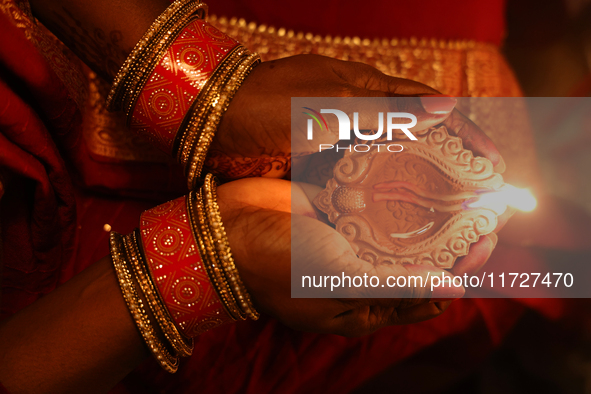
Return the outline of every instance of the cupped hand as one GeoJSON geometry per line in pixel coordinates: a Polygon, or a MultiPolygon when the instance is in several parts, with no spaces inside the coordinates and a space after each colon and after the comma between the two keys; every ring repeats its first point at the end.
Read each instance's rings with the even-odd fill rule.
{"type": "MultiPolygon", "coordinates": [[[[307,142],[303,121],[300,129],[292,130],[291,115],[291,97],[375,97],[371,108],[359,108],[357,102],[355,108],[341,108],[345,113],[361,112],[409,112],[417,116],[418,122],[414,129],[423,129],[442,123],[448,127],[448,131],[461,137],[466,147],[478,155],[488,157],[501,173],[504,169],[504,164],[498,151],[488,137],[474,123],[454,109],[455,99],[441,96],[436,90],[418,82],[389,76],[366,64],[339,60],[317,55],[300,55],[261,63],[252,71],[236,94],[222,120],[211,148],[207,166],[223,177],[233,179],[249,176],[262,176],[283,177],[289,169],[291,157],[304,155],[318,151],[307,142]],[[395,100],[378,100],[396,96],[395,100]]],[[[338,127],[335,116],[327,116],[328,130],[323,141],[329,143],[338,141],[338,127]]],[[[378,120],[371,118],[361,120],[363,129],[376,129],[378,120]]]]}
{"type": "MultiPolygon", "coordinates": [[[[436,91],[422,84],[409,80],[390,77],[365,64],[338,60],[318,55],[299,55],[262,63],[253,70],[236,94],[223,118],[214,141],[214,148],[222,150],[229,155],[238,155],[248,157],[255,157],[263,152],[268,154],[292,152],[292,146],[298,142],[291,139],[291,97],[387,97],[393,94],[404,95],[435,94],[436,91]]],[[[425,127],[442,122],[453,106],[446,113],[428,114],[421,106],[419,100],[414,100],[407,103],[400,103],[406,111],[420,112],[425,115],[421,120],[425,127]]],[[[386,107],[388,103],[384,100],[384,108],[373,108],[373,110],[385,110],[395,111],[395,108],[386,107]]],[[[302,140],[307,138],[303,126],[301,132],[302,140]]],[[[338,130],[334,125],[329,124],[329,129],[338,130]]]]}
{"type": "Polygon", "coordinates": [[[414,265],[375,266],[357,257],[346,240],[331,227],[316,218],[315,211],[302,188],[287,181],[271,179],[251,178],[228,183],[218,187],[218,200],[234,257],[241,276],[259,310],[275,317],[294,329],[352,336],[364,335],[388,325],[413,323],[439,316],[449,306],[450,300],[462,297],[464,288],[419,286],[391,287],[375,287],[365,286],[337,289],[334,298],[291,298],[292,280],[301,281],[301,275],[340,275],[377,276],[381,284],[387,283],[388,277],[420,277],[428,284],[427,277],[469,273],[481,266],[490,254],[491,245],[483,242],[482,250],[470,253],[449,272],[433,267],[414,265]]]}

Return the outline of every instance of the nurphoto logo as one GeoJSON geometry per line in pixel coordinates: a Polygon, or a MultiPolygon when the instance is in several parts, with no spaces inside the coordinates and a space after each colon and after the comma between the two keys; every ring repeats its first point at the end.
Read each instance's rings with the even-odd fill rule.
{"type": "MultiPolygon", "coordinates": [[[[359,126],[359,112],[353,112],[353,127],[351,127],[351,121],[349,116],[343,111],[336,109],[321,109],[320,112],[308,107],[302,107],[307,111],[303,113],[311,117],[307,122],[307,139],[312,141],[313,137],[314,121],[319,127],[322,132],[328,131],[328,125],[322,114],[332,114],[336,116],[339,124],[339,140],[351,140],[352,135],[351,130],[355,133],[355,137],[359,140],[368,141],[374,141],[382,137],[384,130],[384,117],[386,120],[386,136],[388,141],[392,140],[393,130],[400,130],[411,140],[417,141],[417,138],[408,130],[417,124],[417,120],[416,116],[410,113],[402,112],[387,112],[385,118],[383,112],[378,112],[378,127],[374,134],[365,134],[360,131],[359,126]],[[394,123],[401,119],[410,119],[409,123],[394,123]]],[[[403,146],[399,144],[375,144],[371,145],[361,144],[356,144],[345,147],[336,146],[336,151],[343,150],[353,150],[357,152],[366,152],[370,150],[372,146],[376,147],[379,151],[381,147],[385,147],[390,152],[402,152],[403,146]]],[[[335,148],[333,144],[319,144],[319,151],[335,148]]]]}

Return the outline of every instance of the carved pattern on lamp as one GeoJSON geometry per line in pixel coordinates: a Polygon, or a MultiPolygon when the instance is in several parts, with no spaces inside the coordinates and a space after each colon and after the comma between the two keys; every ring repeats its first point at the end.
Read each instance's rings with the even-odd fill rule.
{"type": "Polygon", "coordinates": [[[385,264],[425,264],[451,269],[457,257],[467,255],[471,243],[476,242],[481,236],[492,232],[497,225],[497,213],[487,208],[466,209],[463,202],[483,190],[498,189],[503,183],[502,175],[494,172],[492,163],[486,158],[473,156],[472,152],[463,148],[460,138],[448,135],[446,127],[441,126],[414,133],[418,140],[410,141],[402,134],[394,134],[394,140],[390,142],[382,138],[369,143],[370,148],[368,152],[347,151],[334,167],[333,178],[328,181],[325,189],[319,193],[314,202],[319,209],[328,214],[329,219],[349,242],[359,257],[376,265],[385,264]],[[396,143],[405,147],[401,153],[391,153],[376,144],[396,143]]]}

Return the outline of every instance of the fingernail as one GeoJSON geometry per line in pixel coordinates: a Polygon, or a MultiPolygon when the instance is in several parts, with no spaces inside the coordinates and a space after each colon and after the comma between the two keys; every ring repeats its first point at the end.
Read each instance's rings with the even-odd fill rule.
{"type": "Polygon", "coordinates": [[[431,296],[431,301],[436,301],[451,300],[461,298],[465,294],[465,290],[463,286],[457,287],[445,280],[445,286],[441,285],[437,287],[433,287],[433,290],[431,296]]]}
{"type": "Polygon", "coordinates": [[[506,165],[504,160],[502,156],[500,156],[500,159],[498,163],[494,166],[493,170],[497,173],[501,174],[505,172],[506,168],[506,165]]]}
{"type": "Polygon", "coordinates": [[[449,113],[454,109],[458,99],[448,95],[438,94],[433,95],[426,95],[420,97],[421,103],[423,107],[427,113],[436,114],[445,114],[449,113]]]}

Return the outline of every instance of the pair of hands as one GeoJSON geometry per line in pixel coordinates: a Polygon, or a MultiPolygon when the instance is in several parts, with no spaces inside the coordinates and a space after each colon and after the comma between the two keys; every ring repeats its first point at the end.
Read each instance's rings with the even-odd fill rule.
{"type": "MultiPolygon", "coordinates": [[[[463,296],[463,289],[439,287],[432,294],[429,287],[405,288],[389,288],[382,298],[361,298],[363,293],[352,292],[345,298],[315,299],[291,298],[291,259],[297,259],[305,265],[329,267],[335,274],[344,271],[378,276],[383,284],[387,276],[440,275],[444,271],[434,267],[397,265],[376,267],[357,257],[346,240],[331,227],[316,218],[315,211],[302,186],[285,180],[262,178],[248,178],[219,186],[218,195],[221,212],[240,274],[258,309],[275,317],[294,329],[352,336],[365,335],[387,325],[413,323],[435,317],[444,312],[453,299],[463,296]]],[[[253,70],[233,100],[222,121],[212,148],[235,160],[265,156],[285,156],[296,154],[301,158],[314,152],[306,147],[305,130],[301,130],[302,141],[292,141],[291,116],[291,97],[400,97],[396,102],[397,108],[372,108],[372,112],[411,112],[417,116],[418,123],[415,129],[423,129],[443,123],[450,132],[462,138],[464,145],[476,155],[490,158],[498,172],[504,171],[504,163],[496,147],[476,125],[451,106],[434,108],[429,101],[418,96],[439,95],[436,91],[417,82],[390,77],[367,65],[341,61],[314,55],[302,55],[263,63],[253,70]]],[[[488,259],[498,239],[493,232],[472,245],[468,255],[459,259],[447,275],[461,275],[477,271],[488,259]]],[[[511,211],[500,217],[496,232],[506,223],[511,211]]],[[[327,135],[336,142],[338,136],[327,135]]],[[[339,129],[329,125],[329,131],[339,129]]]]}

